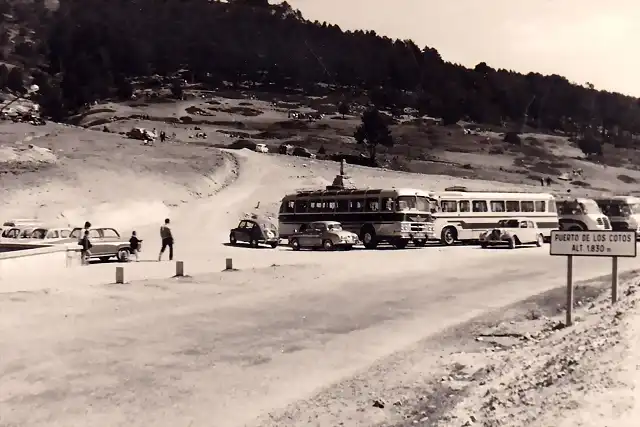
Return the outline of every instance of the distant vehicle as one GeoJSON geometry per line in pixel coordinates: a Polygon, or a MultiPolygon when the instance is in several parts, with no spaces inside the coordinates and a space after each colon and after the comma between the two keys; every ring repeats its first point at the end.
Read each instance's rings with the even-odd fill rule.
{"type": "Polygon", "coordinates": [[[338,221],[345,230],[355,233],[367,249],[375,249],[379,243],[387,242],[399,249],[405,248],[411,240],[417,246],[425,246],[428,239],[434,239],[432,216],[431,212],[436,208],[435,201],[428,193],[415,189],[333,189],[329,185],[326,190],[304,191],[287,195],[282,199],[279,215],[279,228],[281,237],[288,238],[296,232],[304,224],[321,221],[338,221]]]}
{"type": "Polygon", "coordinates": [[[51,228],[41,227],[33,230],[30,237],[34,239],[49,241],[64,239],[68,239],[71,233],[71,229],[67,228],[51,228]]]}
{"type": "Polygon", "coordinates": [[[604,214],[598,205],[594,200],[585,198],[557,198],[556,203],[559,220],[560,230],[571,231],[602,230],[611,230],[611,225],[609,220],[604,214]]]}
{"type": "Polygon", "coordinates": [[[629,196],[615,196],[611,197],[596,198],[595,201],[601,209],[604,215],[606,215],[610,221],[612,230],[617,231],[635,231],[638,237],[640,237],[640,198],[629,196]]]}
{"type": "Polygon", "coordinates": [[[484,248],[491,246],[506,245],[512,249],[522,245],[530,244],[534,244],[539,247],[543,245],[544,241],[543,233],[536,225],[534,221],[524,218],[513,218],[509,219],[500,220],[497,227],[489,231],[483,232],[480,236],[480,245],[484,248]]]}
{"type": "Polygon", "coordinates": [[[36,219],[32,218],[25,218],[21,219],[11,219],[3,223],[3,227],[9,227],[30,226],[43,226],[42,222],[36,219]]]}
{"type": "MultiPolygon", "coordinates": [[[[89,228],[89,237],[92,245],[90,258],[93,259],[97,258],[101,261],[105,262],[114,257],[121,262],[127,262],[130,256],[131,250],[129,241],[122,238],[118,231],[113,228],[89,228]]],[[[71,232],[68,240],[72,239],[77,242],[83,235],[84,229],[76,226],[71,232]]]]}
{"type": "Polygon", "coordinates": [[[297,232],[291,235],[288,240],[292,249],[296,251],[305,248],[321,248],[328,251],[338,248],[349,250],[359,242],[358,236],[354,233],[344,230],[339,222],[333,221],[317,221],[304,226],[297,232]]]}
{"type": "Polygon", "coordinates": [[[300,157],[309,158],[314,158],[317,156],[316,155],[312,153],[307,149],[303,147],[299,147],[297,146],[293,148],[293,150],[292,155],[300,157]]]}
{"type": "Polygon", "coordinates": [[[532,220],[541,231],[545,239],[550,239],[551,231],[559,229],[559,221],[555,198],[552,194],[544,193],[466,191],[465,187],[455,187],[433,194],[439,201],[439,211],[435,214],[434,233],[443,245],[451,245],[458,241],[477,241],[482,233],[497,226],[498,222],[504,219],[509,219],[515,216],[532,220]]]}
{"type": "Polygon", "coordinates": [[[230,231],[229,240],[231,245],[236,245],[241,242],[248,243],[252,247],[257,248],[261,244],[268,245],[275,249],[279,244],[280,241],[278,231],[276,226],[268,221],[256,219],[244,219],[239,222],[238,226],[230,231]]]}
{"type": "Polygon", "coordinates": [[[7,239],[18,239],[21,232],[21,229],[17,227],[9,227],[3,229],[1,237],[7,239]]]}
{"type": "Polygon", "coordinates": [[[27,229],[32,230],[37,227],[42,226],[41,222],[35,219],[11,219],[3,223],[1,237],[4,238],[15,239],[22,238],[21,235],[27,231],[27,229]]]}
{"type": "Polygon", "coordinates": [[[260,143],[258,144],[256,144],[255,149],[256,152],[264,153],[268,153],[269,151],[267,146],[265,145],[267,144],[260,143]]]}

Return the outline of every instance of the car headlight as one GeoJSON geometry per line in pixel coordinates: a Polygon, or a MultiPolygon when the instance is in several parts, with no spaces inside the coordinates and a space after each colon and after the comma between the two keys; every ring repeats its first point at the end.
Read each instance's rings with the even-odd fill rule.
{"type": "Polygon", "coordinates": [[[265,235],[269,238],[270,238],[274,237],[274,233],[270,230],[266,230],[265,233],[265,235]]]}

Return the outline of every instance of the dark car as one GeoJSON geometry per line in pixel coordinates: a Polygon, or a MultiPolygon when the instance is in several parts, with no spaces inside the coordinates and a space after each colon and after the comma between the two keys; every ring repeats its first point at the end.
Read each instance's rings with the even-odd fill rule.
{"type": "Polygon", "coordinates": [[[231,245],[236,245],[241,242],[248,243],[252,247],[257,247],[261,244],[268,245],[275,249],[279,244],[279,234],[276,226],[268,221],[262,221],[254,219],[244,219],[239,222],[238,226],[230,231],[229,240],[231,245]]]}

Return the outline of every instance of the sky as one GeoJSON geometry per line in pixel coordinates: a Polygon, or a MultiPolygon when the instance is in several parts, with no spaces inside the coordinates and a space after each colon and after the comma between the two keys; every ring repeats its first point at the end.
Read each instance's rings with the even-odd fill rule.
{"type": "Polygon", "coordinates": [[[287,0],[292,7],[300,10],[305,18],[339,25],[343,30],[370,29],[392,38],[411,39],[420,47],[429,46],[437,49],[444,60],[472,67],[482,61],[494,68],[503,68],[525,73],[533,71],[545,74],[559,74],[578,84],[593,83],[597,88],[640,97],[640,1],[636,0],[287,0]]]}

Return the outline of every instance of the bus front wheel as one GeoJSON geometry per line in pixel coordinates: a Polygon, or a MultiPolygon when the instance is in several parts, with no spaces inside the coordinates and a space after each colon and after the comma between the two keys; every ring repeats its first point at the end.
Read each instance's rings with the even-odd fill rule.
{"type": "Polygon", "coordinates": [[[441,243],[447,246],[450,246],[454,244],[457,239],[457,230],[453,227],[447,227],[442,231],[441,236],[441,243]]]}
{"type": "Polygon", "coordinates": [[[375,249],[378,243],[375,232],[372,227],[362,227],[360,238],[364,245],[368,249],[375,249]]]}

